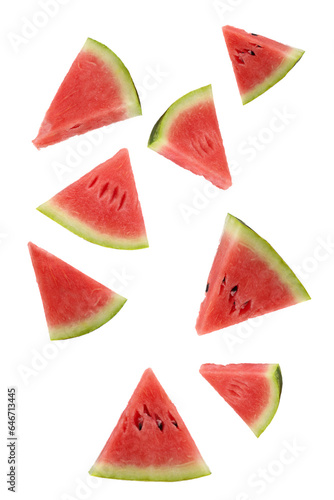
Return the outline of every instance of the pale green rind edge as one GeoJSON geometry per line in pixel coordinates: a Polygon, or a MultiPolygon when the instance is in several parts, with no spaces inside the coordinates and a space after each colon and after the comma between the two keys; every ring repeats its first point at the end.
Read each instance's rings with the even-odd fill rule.
{"type": "Polygon", "coordinates": [[[267,374],[266,375],[269,381],[270,381],[271,389],[270,403],[259,419],[257,420],[256,424],[250,426],[251,429],[258,438],[261,435],[271,422],[275,415],[277,411],[280,402],[280,398],[282,390],[283,382],[281,371],[279,364],[272,364],[274,365],[269,365],[267,374]]]}
{"type": "Polygon", "coordinates": [[[68,326],[65,325],[57,328],[49,328],[50,340],[63,340],[81,336],[97,329],[114,317],[118,313],[125,303],[127,299],[115,293],[107,305],[103,309],[93,316],[79,323],[68,326]]]}
{"type": "Polygon", "coordinates": [[[173,123],[175,118],[181,112],[202,100],[213,99],[212,88],[211,84],[189,92],[174,102],[157,121],[152,130],[148,142],[148,147],[158,152],[159,152],[164,145],[168,142],[167,138],[169,127],[173,123]]]}
{"type": "Polygon", "coordinates": [[[78,236],[88,241],[105,247],[126,250],[131,250],[147,248],[149,246],[148,241],[146,236],[138,239],[113,238],[102,234],[75,218],[60,209],[60,208],[53,205],[51,200],[50,200],[37,207],[37,210],[62,226],[78,236]]]}
{"type": "Polygon", "coordinates": [[[241,96],[243,105],[247,104],[268,90],[285,77],[288,72],[292,69],[301,58],[305,52],[304,50],[292,48],[291,52],[287,56],[285,61],[273,73],[262,82],[256,86],[250,91],[242,95],[241,96]]]}
{"type": "Polygon", "coordinates": [[[102,478],[141,481],[158,481],[171,482],[188,480],[210,475],[211,473],[204,461],[200,463],[196,464],[165,467],[147,467],[143,468],[132,466],[115,466],[107,464],[95,463],[89,472],[90,475],[102,478]]]}
{"type": "Polygon", "coordinates": [[[127,105],[128,111],[128,118],[140,115],[142,115],[142,109],[138,93],[129,71],[119,57],[110,49],[105,45],[91,38],[87,38],[82,50],[94,53],[98,58],[104,61],[104,63],[112,69],[113,74],[117,74],[123,94],[124,99],[127,105]]]}
{"type": "Polygon", "coordinates": [[[283,259],[278,254],[270,244],[244,223],[232,215],[228,214],[225,221],[224,231],[228,232],[234,240],[242,240],[245,245],[251,248],[265,260],[268,266],[278,274],[282,282],[289,288],[297,303],[312,299],[297,277],[283,259]]]}

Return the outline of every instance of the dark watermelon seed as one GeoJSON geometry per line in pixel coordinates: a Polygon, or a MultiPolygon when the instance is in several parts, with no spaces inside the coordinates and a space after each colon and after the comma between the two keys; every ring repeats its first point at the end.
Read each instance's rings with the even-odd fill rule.
{"type": "Polygon", "coordinates": [[[237,285],[233,287],[230,292],[230,296],[232,297],[237,293],[238,289],[238,285],[237,285]]]}
{"type": "Polygon", "coordinates": [[[134,423],[139,430],[140,431],[142,430],[143,424],[143,418],[137,410],[136,413],[134,417],[134,423]]]}
{"type": "Polygon", "coordinates": [[[207,283],[205,293],[207,293],[209,289],[209,283],[207,283]]]}
{"type": "Polygon", "coordinates": [[[163,423],[161,419],[158,415],[155,415],[155,419],[158,427],[160,431],[163,431],[163,427],[164,427],[163,423]]]}
{"type": "Polygon", "coordinates": [[[240,57],[238,56],[234,56],[236,60],[239,64],[245,64],[244,60],[240,57]]]}
{"type": "Polygon", "coordinates": [[[177,429],[178,427],[178,425],[176,420],[170,412],[168,412],[168,415],[171,422],[177,429]]]}
{"type": "Polygon", "coordinates": [[[251,35],[256,36],[258,36],[258,34],[252,33],[251,34],[251,35]]]}
{"type": "Polygon", "coordinates": [[[231,314],[236,311],[236,304],[234,301],[233,304],[231,308],[230,313],[231,314]]]}
{"type": "Polygon", "coordinates": [[[255,56],[255,52],[251,50],[248,50],[248,53],[253,56],[255,56]]]}

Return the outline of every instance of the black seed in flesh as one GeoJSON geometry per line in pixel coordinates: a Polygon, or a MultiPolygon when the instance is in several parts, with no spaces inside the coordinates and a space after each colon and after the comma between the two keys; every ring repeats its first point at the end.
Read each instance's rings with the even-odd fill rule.
{"type": "Polygon", "coordinates": [[[178,428],[178,424],[176,420],[173,415],[169,412],[168,411],[168,416],[172,424],[177,428],[178,428]]]}
{"type": "Polygon", "coordinates": [[[155,419],[158,427],[160,431],[164,431],[163,430],[164,425],[161,419],[158,415],[155,415],[155,419]]]}
{"type": "Polygon", "coordinates": [[[237,285],[233,287],[230,292],[230,296],[232,297],[237,293],[238,289],[238,285],[237,285]]]}
{"type": "Polygon", "coordinates": [[[253,56],[255,56],[255,52],[251,50],[248,50],[248,53],[253,56]]]}
{"type": "Polygon", "coordinates": [[[207,293],[209,289],[209,283],[207,283],[205,293],[207,293]]]}
{"type": "Polygon", "coordinates": [[[253,36],[258,36],[258,34],[252,33],[250,34],[253,36]]]}
{"type": "Polygon", "coordinates": [[[142,430],[143,424],[143,418],[137,410],[134,417],[134,423],[139,430],[140,431],[142,430]]]}

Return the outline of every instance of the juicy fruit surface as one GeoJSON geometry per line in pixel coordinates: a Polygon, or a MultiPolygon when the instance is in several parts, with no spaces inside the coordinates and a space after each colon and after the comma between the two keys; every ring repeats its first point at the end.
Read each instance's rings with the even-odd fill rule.
{"type": "Polygon", "coordinates": [[[217,365],[213,364],[205,364],[201,366],[200,371],[202,375],[214,388],[246,423],[258,438],[272,420],[277,410],[279,404],[282,387],[282,377],[280,368],[278,364],[257,364],[245,363],[243,364],[217,365]]]}
{"type": "Polygon", "coordinates": [[[97,328],[106,322],[118,312],[124,304],[126,300],[108,288],[76,269],[52,254],[29,242],[29,249],[37,281],[42,299],[45,315],[52,340],[82,335],[97,328]]]}
{"type": "Polygon", "coordinates": [[[128,404],[100,455],[90,471],[90,475],[119,479],[165,481],[173,481],[189,479],[210,474],[209,470],[202,458],[188,430],[180,416],[176,408],[170,400],[151,369],[147,369],[144,373],[128,404]]]}
{"type": "Polygon", "coordinates": [[[293,305],[310,298],[305,289],[291,270],[272,247],[254,231],[239,220],[229,214],[225,222],[224,231],[209,275],[206,296],[201,306],[196,326],[197,332],[201,335],[233,325],[251,318],[293,305]]]}
{"type": "Polygon", "coordinates": [[[223,26],[223,32],[240,93],[244,104],[254,99],[274,85],[287,74],[303,55],[304,51],[283,44],[257,34],[249,33],[243,30],[230,26],[223,26]]]}
{"type": "Polygon", "coordinates": [[[187,94],[174,103],[165,113],[156,124],[152,131],[149,141],[148,146],[180,166],[198,175],[203,176],[219,188],[226,189],[231,186],[231,179],[216,113],[211,86],[201,88],[187,94]]]}
{"type": "Polygon", "coordinates": [[[36,147],[40,148],[57,143],[75,135],[82,134],[90,130],[100,127],[141,114],[140,102],[134,85],[129,72],[117,56],[105,46],[88,38],[83,48],[74,61],[70,69],[58,90],[45,116],[37,137],[33,142],[36,147]]]}
{"type": "Polygon", "coordinates": [[[145,226],[130,161],[128,150],[123,148],[112,158],[103,163],[75,182],[64,189],[47,202],[41,205],[38,210],[76,234],[90,241],[104,246],[127,249],[143,248],[148,246],[145,226]]]}

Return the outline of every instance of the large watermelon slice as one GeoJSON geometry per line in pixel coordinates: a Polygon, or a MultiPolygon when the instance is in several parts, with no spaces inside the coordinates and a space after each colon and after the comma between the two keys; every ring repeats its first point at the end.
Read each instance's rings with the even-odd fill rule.
{"type": "Polygon", "coordinates": [[[280,400],[282,385],[282,377],[280,368],[278,364],[259,364],[246,363],[242,364],[233,364],[225,365],[205,364],[201,366],[200,372],[203,376],[248,425],[258,438],[271,422],[277,410],[280,400]]]}
{"type": "Polygon", "coordinates": [[[223,26],[223,32],[237,82],[243,104],[246,104],[265,92],[283,78],[293,67],[300,59],[304,53],[304,51],[275,41],[271,39],[230,26],[223,26]]]}
{"type": "Polygon", "coordinates": [[[211,85],[208,85],[185,95],[172,104],[156,123],[151,133],[147,146],[184,168],[198,175],[203,176],[219,188],[226,189],[231,186],[231,179],[216,113],[211,85]]]}
{"type": "Polygon", "coordinates": [[[266,240],[262,238],[240,220],[228,214],[226,218],[223,234],[209,275],[206,292],[206,297],[202,303],[197,321],[196,328],[199,335],[205,334],[246,320],[264,314],[310,299],[308,293],[293,272],[266,240]]]}
{"type": "Polygon", "coordinates": [[[120,59],[106,46],[92,39],[88,38],[82,49],[74,61],[70,69],[58,90],[44,118],[37,137],[33,142],[38,149],[57,143],[75,135],[79,135],[100,127],[141,114],[141,106],[137,92],[129,72],[120,59]]]}
{"type": "Polygon", "coordinates": [[[170,400],[151,369],[147,369],[144,373],[127,406],[97,460],[89,472],[94,476],[107,478],[150,481],[177,481],[195,478],[211,474],[198,450],[188,430],[180,416],[176,408],[170,400]]]}
{"type": "Polygon", "coordinates": [[[72,184],[38,207],[38,210],[74,233],[94,243],[109,247],[124,249],[134,249],[143,248],[148,246],[146,231],[130,161],[128,150],[123,148],[112,158],[101,164],[72,184]]]}
{"type": "Polygon", "coordinates": [[[126,299],[68,264],[50,253],[30,242],[28,245],[42,300],[51,340],[66,339],[83,335],[98,328],[115,316],[125,303],[126,299]]]}

